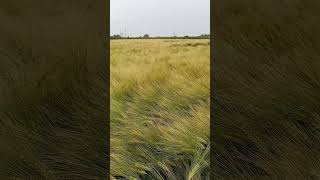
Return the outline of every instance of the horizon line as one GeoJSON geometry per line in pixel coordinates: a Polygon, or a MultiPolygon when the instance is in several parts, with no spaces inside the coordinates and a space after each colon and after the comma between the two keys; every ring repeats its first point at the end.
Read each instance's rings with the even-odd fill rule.
{"type": "Polygon", "coordinates": [[[131,36],[130,35],[112,34],[108,35],[110,36],[114,36],[129,37],[141,37],[147,35],[150,37],[183,37],[188,36],[192,37],[196,36],[211,35],[210,33],[203,33],[195,35],[187,35],[189,34],[183,35],[151,35],[147,33],[144,34],[131,36]]]}

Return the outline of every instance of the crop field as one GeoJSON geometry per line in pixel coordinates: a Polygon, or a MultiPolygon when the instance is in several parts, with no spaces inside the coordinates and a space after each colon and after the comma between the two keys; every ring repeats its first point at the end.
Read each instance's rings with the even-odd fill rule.
{"type": "Polygon", "coordinates": [[[107,142],[108,142],[106,125],[109,114],[107,108],[107,85],[108,79],[106,66],[98,64],[100,60],[87,60],[82,49],[73,51],[71,56],[65,56],[69,60],[53,58],[47,56],[31,56],[27,49],[13,48],[12,53],[7,57],[1,54],[0,71],[0,162],[0,179],[101,179],[106,176],[107,142]],[[89,65],[94,66],[91,70],[89,65]]]}
{"type": "Polygon", "coordinates": [[[209,179],[209,161],[210,143],[209,138],[210,124],[210,40],[167,40],[111,40],[111,61],[110,65],[111,79],[110,93],[111,129],[111,179],[117,179],[209,179]]]}
{"type": "Polygon", "coordinates": [[[212,108],[211,113],[214,118],[211,143],[211,179],[320,179],[320,61],[319,57],[320,37],[315,35],[320,28],[316,21],[319,15],[320,1],[261,1],[249,0],[247,1],[222,1],[212,10],[215,24],[214,48],[214,65],[211,70],[212,96],[212,108]]]}

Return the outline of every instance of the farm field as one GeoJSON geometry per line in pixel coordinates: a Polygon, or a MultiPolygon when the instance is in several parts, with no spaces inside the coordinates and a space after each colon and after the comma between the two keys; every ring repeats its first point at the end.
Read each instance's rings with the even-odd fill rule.
{"type": "Polygon", "coordinates": [[[111,46],[110,79],[111,83],[110,87],[111,139],[111,179],[196,179],[209,179],[209,161],[210,143],[209,139],[210,123],[210,44],[209,40],[190,40],[154,39],[152,40],[111,40],[111,46]]]}
{"type": "Polygon", "coordinates": [[[0,179],[99,179],[106,176],[106,159],[108,154],[107,145],[108,140],[106,136],[109,132],[106,126],[109,115],[107,107],[107,94],[108,71],[99,58],[87,60],[82,49],[75,49],[71,56],[64,54],[61,59],[53,58],[47,55],[40,56],[28,55],[28,49],[24,49],[21,55],[16,47],[10,55],[17,58],[13,61],[9,58],[2,57],[0,64],[0,143],[0,179]]]}

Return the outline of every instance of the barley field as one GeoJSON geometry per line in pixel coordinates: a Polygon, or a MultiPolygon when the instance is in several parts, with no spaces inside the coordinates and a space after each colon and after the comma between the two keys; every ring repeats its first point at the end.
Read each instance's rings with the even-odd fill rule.
{"type": "Polygon", "coordinates": [[[319,50],[320,46],[320,36],[315,35],[320,28],[317,22],[320,6],[319,1],[314,0],[308,1],[261,1],[251,0],[241,1],[221,1],[214,6],[213,13],[214,45],[214,65],[211,69],[212,97],[212,110],[213,124],[211,144],[211,165],[212,179],[295,179],[320,179],[320,68],[319,50]]]}
{"type": "MultiPolygon", "coordinates": [[[[70,56],[63,54],[62,58],[53,58],[46,54],[42,56],[32,53],[31,48],[12,48],[8,57],[1,54],[0,71],[0,166],[0,179],[30,179],[34,180],[43,179],[106,179],[107,165],[106,161],[108,154],[108,130],[106,126],[109,114],[107,109],[108,99],[107,87],[108,77],[107,68],[99,58],[87,60],[85,55],[86,51],[74,48],[70,56]]],[[[17,44],[24,47],[25,44],[17,44]]]]}
{"type": "Polygon", "coordinates": [[[196,179],[209,179],[209,157],[210,147],[209,134],[210,128],[210,44],[209,40],[189,40],[185,39],[177,40],[168,39],[146,40],[111,40],[110,84],[111,138],[111,179],[196,179]]]}

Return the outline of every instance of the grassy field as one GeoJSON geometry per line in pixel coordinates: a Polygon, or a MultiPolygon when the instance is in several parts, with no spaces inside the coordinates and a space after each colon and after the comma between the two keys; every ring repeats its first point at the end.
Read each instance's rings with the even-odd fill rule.
{"type": "MultiPolygon", "coordinates": [[[[106,175],[106,161],[108,153],[107,136],[108,130],[106,126],[108,116],[107,103],[107,68],[102,64],[90,69],[82,50],[75,50],[67,62],[63,59],[51,58],[47,56],[29,56],[28,48],[21,52],[13,52],[7,57],[1,54],[0,71],[0,162],[0,179],[104,179],[106,175]]],[[[94,64],[92,59],[90,65],[94,64]]]]}
{"type": "Polygon", "coordinates": [[[320,178],[320,63],[319,59],[320,37],[318,33],[320,27],[318,22],[320,2],[315,0],[305,1],[290,1],[280,0],[262,1],[251,0],[241,1],[232,0],[230,1],[221,1],[215,5],[213,10],[214,34],[213,41],[216,45],[213,50],[215,60],[211,69],[212,75],[212,115],[214,119],[211,142],[212,146],[211,151],[212,162],[211,166],[212,174],[211,179],[306,179],[311,180],[320,178]]]}
{"type": "Polygon", "coordinates": [[[63,1],[59,1],[7,2],[1,4],[0,11],[0,138],[0,179],[42,180],[46,179],[55,180],[71,179],[92,180],[108,179],[108,132],[107,123],[109,115],[108,104],[108,72],[106,50],[107,32],[105,26],[108,18],[103,16],[106,5],[86,0],[80,0],[75,3],[71,1],[63,1]]]}
{"type": "Polygon", "coordinates": [[[111,178],[154,179],[209,179],[209,157],[210,145],[209,140],[210,122],[210,49],[209,40],[111,40],[111,63],[110,67],[111,77],[111,178]]]}

